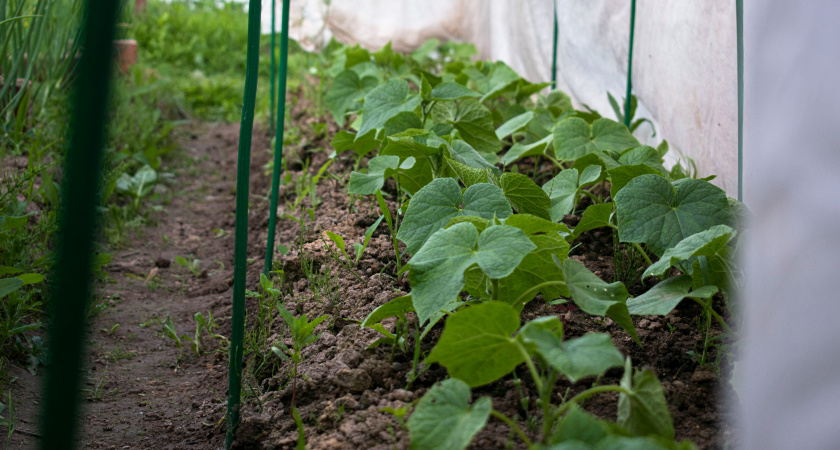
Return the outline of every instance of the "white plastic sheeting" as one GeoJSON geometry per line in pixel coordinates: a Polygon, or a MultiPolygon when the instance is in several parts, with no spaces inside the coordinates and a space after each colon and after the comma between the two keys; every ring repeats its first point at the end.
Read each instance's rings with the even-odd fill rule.
{"type": "MultiPolygon", "coordinates": [[[[649,125],[640,126],[637,137],[653,145],[665,137],[676,155],[683,154],[696,162],[701,175],[719,175],[714,182],[734,196],[737,191],[737,70],[735,0],[637,0],[633,78],[634,92],[641,102],[637,116],[652,118],[658,135],[651,139],[649,125]]],[[[376,50],[391,40],[395,49],[408,52],[431,38],[467,41],[475,44],[482,58],[504,61],[529,81],[551,80],[553,0],[332,0],[328,8],[322,0],[294,0],[292,4],[290,36],[313,48],[330,34],[318,34],[325,20],[329,30],[340,42],[357,43],[376,50]]],[[[629,43],[630,0],[556,0],[558,12],[558,88],[569,93],[578,107],[585,103],[608,117],[614,117],[606,96],[608,90],[619,100],[624,97],[629,43]]],[[[263,8],[264,30],[270,29],[267,13],[271,3],[267,1],[263,8]]]]}
{"type": "Polygon", "coordinates": [[[745,194],[754,216],[746,237],[743,341],[741,359],[737,370],[743,434],[742,447],[749,450],[802,449],[840,449],[840,325],[840,301],[836,282],[840,241],[840,202],[837,195],[840,174],[840,89],[836,86],[840,70],[840,27],[840,3],[828,0],[792,3],[784,0],[766,0],[759,2],[745,2],[745,120],[744,124],[745,194]]]}

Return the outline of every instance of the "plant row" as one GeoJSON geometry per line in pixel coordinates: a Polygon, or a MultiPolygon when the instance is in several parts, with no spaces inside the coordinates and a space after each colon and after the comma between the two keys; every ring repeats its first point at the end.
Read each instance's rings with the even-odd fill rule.
{"type": "MultiPolygon", "coordinates": [[[[585,313],[611,318],[640,346],[632,315],[667,315],[685,298],[701,304],[706,319],[729,327],[712,307],[712,297],[719,292],[727,299],[739,275],[732,263],[737,217],[744,213],[743,205],[680,164],[668,171],[663,164],[667,141],[656,147],[642,145],[632,133],[647,121],[634,119],[635,97],[629,111],[621,111],[610,95],[619,123],[589,109],[575,110],[568,95],[556,89],[546,93],[549,83],[530,83],[502,62],[473,61],[472,45],[431,41],[410,55],[397,54],[389,45],[374,53],[357,46],[338,49],[328,73],[334,78],[324,101],[338,124],[350,124],[331,139],[337,154],[350,150],[356,159],[348,186],[349,194],[375,197],[392,238],[398,273],[406,273],[412,291],[377,308],[361,323],[384,334],[376,344],[405,349],[406,337],[414,333],[415,374],[418,369],[420,341],[446,316],[444,331],[421,366],[436,363],[446,367],[451,378],[433,387],[418,403],[408,422],[412,448],[465,448],[491,415],[509,424],[530,448],[692,448],[694,444],[674,442],[674,429],[660,383],[652,371],[634,369],[629,358],[624,358],[606,334],[594,333],[567,340],[557,316],[546,316],[521,324],[522,308],[537,297],[556,305],[571,300],[585,313]],[[525,363],[539,395],[543,423],[535,443],[510,419],[494,409],[488,396],[469,404],[471,389],[497,381],[525,363]],[[585,232],[607,227],[615,234],[616,254],[643,260],[630,284],[653,275],[660,281],[642,295],[631,297],[623,281],[605,282],[569,254],[585,232]],[[580,394],[558,401],[553,389],[561,377],[574,384],[587,377],[598,377],[615,366],[625,371],[619,385],[594,385],[580,394]],[[589,396],[608,391],[619,392],[616,423],[598,419],[577,406],[589,396]],[[582,210],[579,223],[572,229],[563,222],[566,215],[582,210]],[[380,322],[396,316],[396,331],[389,331],[380,322]],[[397,203],[396,212],[389,209],[386,197],[397,203]]],[[[329,236],[344,251],[341,236],[329,236]]]]}

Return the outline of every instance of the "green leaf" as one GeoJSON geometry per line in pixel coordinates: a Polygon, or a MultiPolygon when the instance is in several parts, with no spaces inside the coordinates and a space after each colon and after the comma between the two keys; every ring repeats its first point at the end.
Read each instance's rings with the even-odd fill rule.
{"type": "Polygon", "coordinates": [[[475,184],[467,188],[463,195],[457,181],[451,178],[438,178],[429,183],[415,194],[408,206],[403,223],[396,237],[406,244],[408,253],[416,253],[434,232],[444,227],[452,217],[463,215],[476,216],[491,219],[495,216],[503,219],[511,215],[510,205],[501,188],[488,183],[475,184]]]}
{"type": "MultiPolygon", "coordinates": [[[[561,269],[552,262],[555,258],[562,261],[568,257],[569,245],[560,235],[556,234],[534,235],[528,237],[537,249],[526,255],[511,275],[499,280],[499,299],[507,303],[512,303],[519,299],[522,295],[533,287],[549,281],[564,281],[564,275],[561,269]]],[[[546,302],[557,298],[569,296],[570,292],[566,286],[560,285],[543,286],[539,291],[546,302]]],[[[517,306],[521,308],[524,304],[533,299],[533,296],[517,306]]]]}
{"type": "Polygon", "coordinates": [[[670,439],[674,438],[674,428],[661,385],[653,372],[648,370],[638,371],[631,378],[632,368],[628,357],[625,367],[625,372],[620,384],[626,389],[632,392],[631,396],[623,393],[619,395],[617,422],[636,436],[657,435],[670,439]]]}
{"type": "Polygon", "coordinates": [[[22,271],[21,269],[13,268],[15,267],[5,266],[0,266],[0,276],[3,276],[12,274],[21,273],[22,271]]]}
{"type": "Polygon", "coordinates": [[[458,176],[463,183],[465,187],[469,187],[475,184],[488,182],[488,178],[486,170],[473,167],[470,166],[449,158],[444,159],[452,169],[458,176]]]}
{"type": "Polygon", "coordinates": [[[502,139],[514,133],[525,129],[534,117],[534,111],[528,111],[512,118],[497,128],[495,132],[498,138],[502,139]]]}
{"type": "Polygon", "coordinates": [[[500,61],[492,63],[486,63],[485,66],[490,68],[489,75],[482,80],[477,78],[472,79],[484,94],[480,101],[483,102],[487,100],[500,95],[507,91],[514,89],[520,79],[519,75],[512,69],[503,62],[500,61]]]}
{"type": "Polygon", "coordinates": [[[613,199],[621,189],[629,182],[638,176],[648,174],[661,175],[658,171],[646,165],[624,165],[619,167],[614,168],[607,171],[611,181],[610,195],[613,199]]]}
{"type": "Polygon", "coordinates": [[[508,374],[525,359],[511,335],[519,329],[520,321],[518,312],[509,305],[498,302],[486,302],[457,312],[448,316],[442,336],[426,361],[437,362],[446,367],[451,377],[462,380],[472,387],[483,385],[494,381],[508,374]]]}
{"type": "Polygon", "coordinates": [[[454,100],[471,97],[480,97],[481,94],[453,81],[448,81],[440,84],[431,90],[431,99],[438,101],[454,100]]]}
{"type": "Polygon", "coordinates": [[[515,173],[504,173],[500,179],[500,183],[505,195],[519,214],[528,214],[545,219],[551,219],[549,212],[552,201],[547,193],[533,182],[529,177],[523,174],[515,173]]]}
{"type": "Polygon", "coordinates": [[[413,111],[421,102],[421,98],[417,95],[410,95],[408,82],[401,79],[391,79],[371,90],[365,97],[361,127],[358,134],[363,137],[368,131],[382,128],[387,120],[404,111],[413,111]]]}
{"type": "Polygon", "coordinates": [[[579,177],[578,170],[573,168],[564,170],[543,185],[542,189],[551,199],[550,216],[551,220],[558,222],[563,219],[564,216],[572,211],[576,203],[577,196],[582,188],[597,181],[600,177],[601,167],[596,165],[585,167],[579,177]]]}
{"type": "Polygon", "coordinates": [[[551,90],[545,98],[541,98],[538,102],[538,106],[547,110],[551,113],[554,119],[558,118],[565,112],[573,110],[571,99],[566,93],[560,90],[551,90]]]}
{"type": "Polygon", "coordinates": [[[550,197],[550,217],[552,221],[558,222],[574,208],[575,198],[578,191],[578,171],[575,169],[566,169],[561,172],[543,185],[542,189],[550,197]]]}
{"type": "Polygon", "coordinates": [[[502,146],[501,142],[495,133],[495,129],[491,113],[480,101],[473,99],[467,99],[460,102],[457,109],[457,115],[449,122],[453,127],[459,131],[462,139],[468,143],[480,153],[494,155],[501,150],[502,146]]]}
{"type": "Polygon", "coordinates": [[[657,256],[662,256],[665,250],[674,246],[686,237],[716,225],[732,223],[732,214],[724,191],[708,182],[694,179],[682,179],[673,184],[660,176],[649,174],[639,176],[630,181],[614,198],[617,210],[620,241],[625,242],[647,243],[657,256]]]}
{"type": "Polygon", "coordinates": [[[42,282],[45,278],[44,274],[32,273],[25,274],[15,276],[22,281],[24,286],[38,283],[42,282]]]}
{"type": "Polygon", "coordinates": [[[380,156],[391,155],[399,156],[401,161],[411,157],[415,158],[415,162],[411,169],[400,171],[398,177],[401,187],[413,195],[419,190],[433,180],[440,170],[435,168],[442,162],[442,155],[449,144],[432,132],[427,132],[420,130],[408,130],[393,136],[390,136],[385,140],[386,144],[379,154],[380,156]]]}
{"type": "Polygon", "coordinates": [[[559,233],[562,237],[571,233],[566,225],[561,223],[557,223],[528,214],[515,214],[505,219],[504,224],[522,229],[528,237],[539,234],[546,234],[559,233]]]}
{"type": "Polygon", "coordinates": [[[655,170],[657,172],[664,175],[668,172],[662,165],[662,161],[657,150],[649,146],[640,146],[625,151],[621,154],[618,160],[622,165],[644,165],[655,170]]]}
{"type": "MultiPolygon", "coordinates": [[[[687,237],[682,240],[675,246],[665,251],[660,260],[652,265],[644,272],[643,277],[655,275],[661,278],[669,271],[670,267],[675,265],[681,261],[686,261],[701,256],[713,257],[734,238],[736,234],[735,230],[726,225],[716,225],[704,231],[699,232],[687,237]]],[[[692,273],[689,269],[688,274],[692,273]]]]}
{"type": "Polygon", "coordinates": [[[368,174],[356,172],[351,173],[348,189],[350,193],[358,195],[368,195],[373,194],[384,185],[385,179],[394,175],[401,170],[407,170],[412,168],[415,162],[414,157],[408,157],[400,164],[400,158],[395,155],[382,155],[373,158],[368,162],[368,174]]]}
{"type": "Polygon", "coordinates": [[[378,323],[387,318],[392,317],[410,312],[414,312],[411,295],[407,295],[403,296],[397,297],[373,310],[363,321],[360,325],[362,327],[369,327],[373,324],[378,323]]]}
{"type": "Polygon", "coordinates": [[[574,384],[583,377],[599,375],[611,368],[621,366],[623,362],[622,354],[617,350],[608,334],[596,333],[589,333],[581,337],[562,342],[557,335],[543,328],[537,327],[530,327],[526,324],[522,331],[522,337],[526,342],[536,344],[536,350],[545,360],[549,364],[562,373],[574,384]]]}
{"type": "Polygon", "coordinates": [[[407,421],[411,449],[424,450],[461,450],[466,448],[472,439],[485,425],[491,413],[493,401],[488,397],[481,397],[471,408],[468,403],[471,392],[468,385],[458,379],[449,379],[436,384],[424,395],[407,421]]]}
{"type": "Polygon", "coordinates": [[[499,170],[471,146],[466,142],[459,139],[454,140],[449,148],[450,154],[453,159],[469,166],[480,169],[489,170],[497,174],[499,170]]]}
{"type": "Polygon", "coordinates": [[[378,147],[380,143],[376,138],[376,132],[372,131],[362,136],[356,134],[348,131],[342,130],[337,133],[332,139],[331,144],[338,154],[345,151],[350,150],[357,154],[359,158],[363,157],[378,147]]]}
{"type": "Polygon", "coordinates": [[[659,283],[640,296],[633,298],[627,299],[627,306],[631,315],[666,315],[672,311],[684,298],[709,298],[717,292],[718,288],[714,286],[705,286],[691,292],[688,292],[692,284],[692,278],[688,275],[681,275],[676,277],[667,279],[659,283]]]}
{"type": "Polygon", "coordinates": [[[620,152],[626,149],[639,146],[638,142],[624,125],[605,118],[601,118],[594,121],[591,126],[584,120],[576,117],[572,117],[559,122],[554,129],[554,146],[556,159],[566,161],[572,161],[597,150],[610,150],[620,152]]]}
{"type": "Polygon", "coordinates": [[[587,313],[593,315],[609,317],[625,329],[636,342],[641,345],[628,311],[626,300],[629,295],[625,286],[622,282],[607,283],[591,272],[581,263],[573,259],[567,259],[562,264],[563,270],[571,296],[577,306],[587,313]]]}
{"type": "Polygon", "coordinates": [[[423,63],[425,59],[429,58],[430,54],[435,51],[440,44],[440,40],[432,38],[426,41],[411,53],[411,58],[419,63],[423,63]]]}
{"type": "Polygon", "coordinates": [[[612,213],[612,204],[608,203],[591,205],[585,210],[579,223],[574,229],[572,233],[572,238],[577,238],[583,233],[590,230],[610,225],[610,217],[612,213]]]}
{"type": "Polygon", "coordinates": [[[503,156],[500,161],[504,165],[508,165],[520,158],[531,156],[541,155],[545,153],[546,147],[550,144],[553,138],[550,134],[541,139],[530,144],[515,143],[503,156]]]}
{"type": "Polygon", "coordinates": [[[452,218],[445,228],[448,228],[459,223],[466,222],[470,223],[481,233],[489,227],[491,226],[491,221],[480,217],[472,216],[457,216],[452,218]]]}
{"type": "Polygon", "coordinates": [[[423,127],[420,116],[413,111],[403,111],[386,121],[384,125],[384,136],[389,136],[397,134],[410,129],[422,129],[423,127]]]}
{"type": "Polygon", "coordinates": [[[511,274],[525,256],[536,247],[520,229],[504,225],[488,227],[480,236],[475,226],[467,221],[434,233],[412,259],[409,277],[412,287],[413,303],[421,324],[427,320],[460,293],[465,284],[464,271],[473,264],[477,264],[486,276],[494,279],[503,278],[511,274]]]}
{"type": "Polygon", "coordinates": [[[11,293],[17,290],[24,285],[23,281],[17,278],[5,278],[0,280],[0,299],[11,293]]]}
{"type": "Polygon", "coordinates": [[[594,445],[607,436],[610,431],[607,425],[602,421],[585,411],[576,404],[571,406],[566,414],[558,421],[553,433],[548,442],[554,444],[569,441],[575,441],[588,444],[581,448],[591,449],[590,445],[594,445]]]}
{"type": "Polygon", "coordinates": [[[378,81],[375,77],[368,76],[361,79],[355,70],[345,70],[334,78],[325,98],[325,104],[332,114],[336,122],[340,125],[344,125],[344,116],[346,112],[358,109],[360,100],[377,85],[378,81]]]}

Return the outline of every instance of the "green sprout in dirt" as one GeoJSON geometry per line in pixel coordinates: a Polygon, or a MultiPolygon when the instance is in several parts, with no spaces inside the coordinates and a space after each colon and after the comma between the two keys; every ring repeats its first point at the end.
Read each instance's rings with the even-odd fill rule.
{"type": "Polygon", "coordinates": [[[200,259],[194,258],[191,254],[189,257],[177,256],[175,258],[175,263],[181,266],[186,268],[193,276],[197,277],[201,275],[200,259]]]}
{"type": "Polygon", "coordinates": [[[380,190],[377,190],[375,194],[380,209],[388,227],[395,253],[397,273],[401,272],[402,266],[401,257],[397,235],[399,230],[399,209],[398,207],[397,215],[393,218],[380,190]]]}
{"type": "Polygon", "coordinates": [[[284,361],[288,362],[290,358],[293,365],[292,377],[293,385],[291,404],[293,412],[296,392],[296,382],[299,364],[303,361],[302,351],[305,347],[311,344],[320,338],[321,334],[314,334],[314,328],[330,316],[325,315],[315,318],[310,323],[306,314],[296,318],[278,302],[277,307],[279,313],[286,323],[292,335],[292,344],[291,348],[279,341],[274,342],[277,345],[271,348],[274,353],[284,361]]]}
{"type": "Polygon", "coordinates": [[[207,318],[200,312],[195,313],[194,318],[196,325],[196,329],[194,338],[186,334],[178,335],[174,324],[168,314],[162,324],[162,330],[165,337],[172,339],[179,351],[176,363],[180,363],[183,356],[183,348],[186,341],[190,342],[190,350],[199,358],[206,350],[203,340],[202,330],[210,337],[220,340],[227,346],[228,342],[227,338],[211,331],[218,326],[209,310],[207,318]]]}
{"type": "Polygon", "coordinates": [[[353,274],[357,278],[364,283],[367,284],[353,269],[357,267],[360,259],[367,247],[374,232],[381,222],[384,216],[381,216],[365,231],[363,243],[353,242],[355,257],[351,259],[346,250],[345,242],[343,237],[328,230],[326,233],[329,238],[336,246],[337,250],[332,248],[324,242],[325,248],[332,259],[339,263],[343,267],[353,274]],[[343,256],[343,260],[340,258],[343,256]]]}

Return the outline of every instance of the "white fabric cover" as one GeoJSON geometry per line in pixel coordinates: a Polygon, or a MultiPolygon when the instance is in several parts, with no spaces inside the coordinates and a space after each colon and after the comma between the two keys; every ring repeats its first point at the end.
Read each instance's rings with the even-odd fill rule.
{"type": "Polygon", "coordinates": [[[840,71],[840,3],[828,0],[792,3],[784,0],[764,0],[760,2],[745,1],[745,194],[754,216],[746,237],[743,348],[737,372],[744,448],[760,450],[789,449],[827,450],[840,448],[840,300],[836,283],[840,242],[840,198],[837,193],[840,170],[840,89],[836,86],[840,71]]]}
{"type": "MultiPolygon", "coordinates": [[[[642,141],[654,145],[662,138],[667,139],[677,155],[683,154],[694,159],[702,176],[719,175],[714,182],[734,196],[737,191],[737,82],[735,2],[731,0],[637,0],[633,78],[634,90],[640,101],[638,116],[648,117],[656,123],[657,137],[650,140],[650,127],[644,124],[636,133],[642,141]]],[[[318,35],[325,14],[329,30],[340,42],[357,43],[374,50],[391,41],[396,50],[409,51],[431,38],[463,40],[475,43],[482,58],[504,61],[530,81],[550,81],[553,0],[332,0],[328,8],[322,0],[295,0],[292,4],[290,35],[310,48],[318,46],[318,39],[329,39],[329,34],[318,35]]],[[[615,118],[606,97],[607,90],[620,100],[625,94],[629,30],[630,0],[556,0],[558,11],[558,87],[571,95],[577,106],[586,104],[608,117],[615,118]]],[[[269,0],[263,6],[264,30],[269,30],[269,0]]]]}

